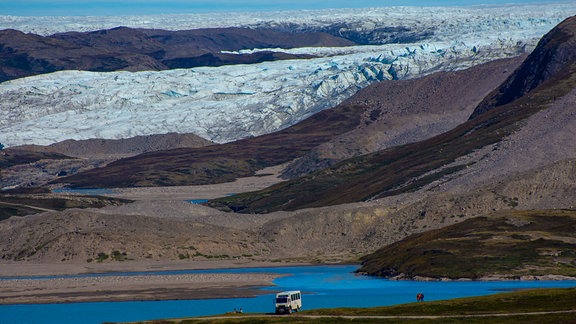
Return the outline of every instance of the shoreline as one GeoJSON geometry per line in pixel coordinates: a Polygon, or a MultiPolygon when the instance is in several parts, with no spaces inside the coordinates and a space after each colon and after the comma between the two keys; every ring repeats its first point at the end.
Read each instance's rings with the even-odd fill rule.
{"type": "Polygon", "coordinates": [[[272,281],[283,275],[264,273],[260,274],[252,273],[219,273],[215,274],[156,275],[79,277],[44,279],[20,279],[0,280],[0,305],[7,304],[48,304],[92,302],[141,301],[174,300],[227,298],[253,297],[261,294],[270,293],[260,288],[273,285],[272,281]]]}
{"type": "Polygon", "coordinates": [[[0,267],[0,305],[17,304],[42,304],[117,301],[143,301],[230,298],[252,297],[270,292],[260,288],[273,286],[273,280],[284,275],[275,273],[224,273],[146,274],[151,272],[222,269],[241,269],[261,267],[282,267],[312,265],[311,263],[287,263],[231,260],[179,262],[137,262],[93,264],[45,264],[23,263],[2,263],[0,267]],[[120,273],[130,273],[125,275],[120,273]]]}
{"type": "Polygon", "coordinates": [[[71,275],[109,274],[129,272],[136,272],[140,273],[187,270],[236,269],[265,267],[267,268],[314,265],[320,265],[322,264],[303,262],[282,262],[239,260],[197,260],[193,261],[126,261],[114,263],[46,263],[11,262],[0,263],[0,278],[9,279],[13,278],[28,277],[62,276],[71,275]]]}
{"type": "MultiPolygon", "coordinates": [[[[571,281],[576,281],[576,277],[552,274],[540,275],[487,275],[476,279],[464,277],[458,278],[438,277],[430,277],[415,275],[417,276],[408,276],[404,274],[399,274],[399,275],[388,277],[380,277],[380,278],[392,281],[405,281],[428,282],[456,282],[463,281],[480,282],[503,281],[564,281],[566,280],[571,281]]],[[[371,276],[364,272],[359,272],[358,275],[371,276]]]]}

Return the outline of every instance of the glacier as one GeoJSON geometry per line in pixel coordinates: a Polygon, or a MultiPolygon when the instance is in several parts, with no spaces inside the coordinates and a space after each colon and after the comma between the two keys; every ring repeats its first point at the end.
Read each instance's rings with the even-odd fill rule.
{"type": "MultiPolygon", "coordinates": [[[[68,139],[106,138],[113,139],[172,132],[193,133],[218,143],[269,133],[289,126],[323,109],[333,107],[372,82],[416,77],[439,71],[462,69],[491,60],[518,55],[531,50],[542,35],[576,10],[576,4],[563,4],[464,8],[399,8],[395,11],[385,8],[310,11],[229,15],[178,15],[173,19],[165,16],[123,17],[122,24],[119,17],[99,17],[93,21],[88,17],[62,17],[62,23],[54,24],[51,17],[41,17],[37,20],[0,16],[0,28],[13,28],[43,34],[72,30],[88,30],[121,26],[155,28],[164,23],[164,29],[235,26],[275,28],[285,30],[321,30],[338,24],[343,32],[350,29],[376,37],[383,26],[406,26],[426,37],[415,43],[354,46],[341,48],[272,49],[278,51],[317,55],[314,59],[266,62],[257,64],[141,72],[109,72],[63,71],[0,83],[0,142],[8,147],[26,144],[46,145],[68,139]]],[[[251,52],[271,49],[252,49],[241,52],[251,52]]]]}

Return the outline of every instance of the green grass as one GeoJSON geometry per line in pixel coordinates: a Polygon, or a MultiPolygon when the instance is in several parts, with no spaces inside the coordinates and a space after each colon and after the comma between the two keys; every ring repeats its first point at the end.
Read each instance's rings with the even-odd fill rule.
{"type": "MultiPolygon", "coordinates": [[[[576,310],[576,304],[574,302],[576,295],[576,288],[566,288],[564,289],[534,289],[515,292],[476,297],[460,298],[449,300],[429,302],[405,304],[385,307],[337,309],[336,315],[380,315],[401,316],[418,315],[435,316],[458,315],[498,314],[509,313],[535,312],[554,311],[576,310]]],[[[328,315],[326,314],[334,315],[334,310],[328,309],[304,312],[307,314],[328,315]]]]}
{"type": "Polygon", "coordinates": [[[263,314],[223,314],[229,319],[218,319],[207,317],[200,319],[187,319],[156,321],[150,322],[155,324],[166,323],[212,323],[216,324],[227,323],[348,323],[512,323],[576,323],[576,313],[559,313],[519,315],[521,313],[576,311],[576,288],[565,288],[561,289],[536,289],[478,297],[461,298],[449,300],[406,304],[385,307],[363,308],[346,308],[324,309],[305,311],[289,316],[263,316],[263,314]],[[419,316],[447,316],[450,318],[408,318],[419,316]],[[399,318],[366,318],[371,316],[394,316],[399,318]],[[325,316],[321,318],[303,317],[306,315],[325,316]],[[485,316],[490,314],[504,314],[507,316],[485,316]],[[365,318],[343,318],[346,316],[356,316],[365,318]]]}

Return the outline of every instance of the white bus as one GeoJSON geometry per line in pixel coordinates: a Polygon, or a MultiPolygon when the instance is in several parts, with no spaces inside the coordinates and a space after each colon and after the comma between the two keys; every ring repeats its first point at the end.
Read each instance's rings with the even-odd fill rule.
{"type": "Polygon", "coordinates": [[[286,291],[282,292],[276,294],[275,303],[275,313],[278,314],[285,313],[290,314],[294,311],[300,311],[302,307],[301,291],[286,291]]]}

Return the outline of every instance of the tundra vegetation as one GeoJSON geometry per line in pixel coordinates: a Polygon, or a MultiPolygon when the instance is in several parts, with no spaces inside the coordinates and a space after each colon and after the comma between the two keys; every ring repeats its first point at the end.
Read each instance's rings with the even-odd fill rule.
{"type": "Polygon", "coordinates": [[[227,314],[199,319],[183,319],[146,322],[155,324],[170,323],[190,324],[195,323],[323,323],[461,323],[492,323],[496,324],[547,323],[573,323],[576,308],[574,304],[574,296],[576,288],[564,289],[541,289],[502,293],[487,296],[463,298],[448,300],[405,304],[392,306],[368,308],[345,308],[306,310],[290,316],[279,316],[247,313],[239,314],[227,314]]]}

